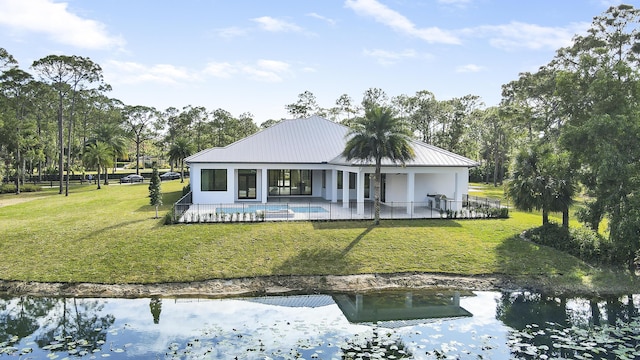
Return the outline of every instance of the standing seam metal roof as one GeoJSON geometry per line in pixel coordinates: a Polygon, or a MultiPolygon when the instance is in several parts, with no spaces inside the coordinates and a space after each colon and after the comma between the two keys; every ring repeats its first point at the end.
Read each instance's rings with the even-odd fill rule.
{"type": "MultiPolygon", "coordinates": [[[[270,127],[222,148],[213,148],[202,151],[185,159],[186,163],[329,163],[337,165],[366,165],[357,160],[347,161],[341,154],[346,144],[349,128],[318,116],[313,116],[308,118],[284,120],[270,127]]],[[[467,158],[428,144],[412,140],[411,145],[415,153],[415,158],[404,165],[409,166],[445,166],[470,167],[477,166],[477,163],[467,158]]],[[[389,160],[383,160],[383,166],[397,165],[389,160]]]]}

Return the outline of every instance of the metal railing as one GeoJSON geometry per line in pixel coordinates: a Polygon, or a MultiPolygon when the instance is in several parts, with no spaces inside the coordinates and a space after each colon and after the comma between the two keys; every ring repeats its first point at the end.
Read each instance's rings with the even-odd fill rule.
{"type": "MultiPolygon", "coordinates": [[[[358,203],[354,201],[350,202],[346,208],[342,202],[335,203],[315,201],[307,202],[247,203],[213,204],[190,204],[189,194],[174,205],[173,223],[219,223],[242,222],[281,221],[319,221],[342,220],[360,220],[375,219],[375,207],[373,202],[358,203]]],[[[419,202],[390,202],[381,204],[380,211],[380,219],[469,219],[509,217],[507,209],[489,206],[470,201],[460,201],[446,200],[446,204],[437,209],[431,201],[419,202]]]]}

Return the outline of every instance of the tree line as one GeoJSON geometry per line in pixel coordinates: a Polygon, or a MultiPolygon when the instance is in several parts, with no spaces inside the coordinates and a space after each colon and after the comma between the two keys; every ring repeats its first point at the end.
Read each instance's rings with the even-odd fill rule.
{"type": "MultiPolygon", "coordinates": [[[[59,193],[68,194],[70,174],[82,174],[90,170],[106,172],[120,161],[133,159],[135,170],[139,174],[139,163],[144,164],[146,158],[168,160],[172,169],[191,153],[215,146],[224,146],[258,131],[251,113],[243,113],[236,117],[222,108],[210,111],[203,107],[187,106],[181,109],[170,107],[164,110],[142,105],[129,105],[107,95],[112,88],[104,82],[101,67],[89,58],[78,56],[50,55],[33,62],[27,71],[21,68],[13,56],[5,48],[0,48],[0,154],[3,161],[0,166],[0,179],[14,181],[18,193],[27,176],[41,180],[44,174],[57,175],[60,183],[59,193]]],[[[108,184],[108,176],[103,180],[108,184]]]]}

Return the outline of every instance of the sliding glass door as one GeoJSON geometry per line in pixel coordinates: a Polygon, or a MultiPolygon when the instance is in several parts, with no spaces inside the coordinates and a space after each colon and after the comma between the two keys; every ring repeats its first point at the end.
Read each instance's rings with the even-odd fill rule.
{"type": "Polygon", "coordinates": [[[238,170],[238,199],[256,199],[256,170],[238,170]]]}
{"type": "Polygon", "coordinates": [[[312,170],[285,169],[278,170],[268,170],[269,182],[269,196],[289,196],[304,195],[308,196],[312,195],[312,170]]]}

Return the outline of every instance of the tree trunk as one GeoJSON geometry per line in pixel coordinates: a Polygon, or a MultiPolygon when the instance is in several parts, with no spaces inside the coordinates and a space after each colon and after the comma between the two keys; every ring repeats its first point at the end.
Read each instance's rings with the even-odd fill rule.
{"type": "Polygon", "coordinates": [[[562,210],[562,227],[566,229],[570,228],[569,227],[569,211],[568,207],[562,210]]]}
{"type": "Polygon", "coordinates": [[[20,180],[21,176],[20,171],[21,167],[20,160],[20,154],[19,137],[19,133],[18,135],[18,139],[17,143],[18,143],[17,149],[17,153],[16,172],[16,177],[15,181],[16,187],[16,194],[20,194],[20,180]]]}
{"type": "Polygon", "coordinates": [[[374,206],[374,225],[380,225],[380,209],[381,187],[381,159],[376,159],[375,177],[374,206]]]}
{"type": "Polygon", "coordinates": [[[549,212],[547,208],[545,207],[543,207],[542,211],[543,225],[545,225],[549,224],[549,212]]]}
{"type": "Polygon", "coordinates": [[[64,152],[63,135],[63,100],[62,95],[60,92],[59,95],[58,122],[58,136],[59,156],[58,160],[59,172],[59,194],[63,194],[63,184],[64,178],[63,174],[64,170],[64,160],[63,156],[64,152]]]}
{"type": "Polygon", "coordinates": [[[101,166],[98,162],[97,169],[97,189],[101,189],[100,178],[101,171],[101,166]]]}
{"type": "Polygon", "coordinates": [[[140,149],[140,136],[138,135],[136,135],[136,174],[140,175],[139,174],[139,167],[140,149]]]}

